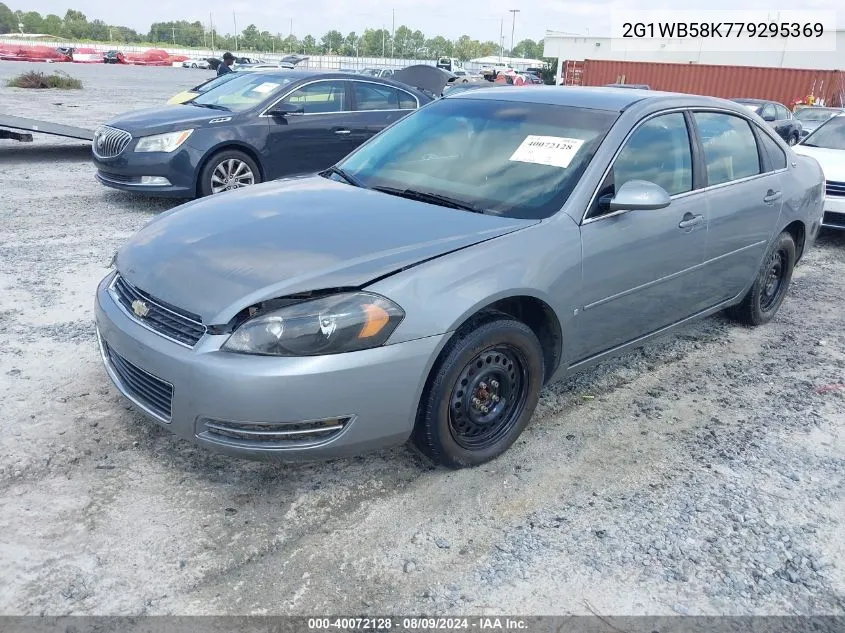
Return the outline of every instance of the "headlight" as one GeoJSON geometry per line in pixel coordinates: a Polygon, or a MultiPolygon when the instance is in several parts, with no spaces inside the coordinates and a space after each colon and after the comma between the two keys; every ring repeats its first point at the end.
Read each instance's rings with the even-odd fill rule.
{"type": "Polygon", "coordinates": [[[192,133],[193,129],[153,135],[140,138],[135,148],[134,152],[172,152],[182,145],[192,133]]]}
{"type": "Polygon", "coordinates": [[[343,353],[376,347],[384,344],[405,315],[400,307],[382,296],[363,292],[333,295],[288,306],[255,317],[242,324],[230,337],[222,347],[227,351],[263,355],[286,356],[310,356],[343,353]]]}

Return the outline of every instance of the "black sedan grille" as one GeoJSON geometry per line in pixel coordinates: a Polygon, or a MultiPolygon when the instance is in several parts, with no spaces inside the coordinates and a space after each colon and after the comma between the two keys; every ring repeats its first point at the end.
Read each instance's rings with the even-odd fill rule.
{"type": "Polygon", "coordinates": [[[113,158],[119,155],[126,147],[132,139],[131,133],[107,126],[101,126],[95,132],[92,145],[93,153],[100,158],[113,158]]]}
{"type": "Polygon", "coordinates": [[[184,311],[158,300],[133,286],[118,274],[110,286],[114,297],[130,317],[147,328],[169,339],[188,347],[193,347],[206,332],[206,328],[201,321],[201,317],[184,311]]]}
{"type": "Polygon", "coordinates": [[[837,181],[831,181],[827,180],[825,184],[826,184],[826,195],[836,197],[845,197],[845,182],[837,181]]]}
{"type": "Polygon", "coordinates": [[[120,386],[127,396],[165,421],[170,422],[172,415],[172,408],[173,388],[171,384],[139,368],[122,357],[104,343],[104,351],[112,370],[119,380],[120,386]]]}

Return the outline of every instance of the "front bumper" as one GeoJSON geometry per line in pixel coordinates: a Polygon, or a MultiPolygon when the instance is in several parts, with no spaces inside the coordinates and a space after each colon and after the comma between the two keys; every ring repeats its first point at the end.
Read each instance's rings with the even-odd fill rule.
{"type": "Polygon", "coordinates": [[[197,173],[205,153],[195,149],[187,143],[172,153],[156,152],[133,152],[138,139],[134,139],[127,148],[114,158],[101,158],[92,153],[93,162],[97,170],[97,179],[101,184],[116,189],[154,196],[184,198],[195,198],[197,173]],[[167,178],[171,185],[148,185],[135,182],[143,176],[157,176],[167,178]]]}
{"type": "Polygon", "coordinates": [[[341,457],[405,442],[411,433],[426,377],[447,336],[440,335],[358,352],[319,357],[293,358],[260,357],[223,352],[219,349],[228,336],[206,334],[192,350],[169,340],[142,326],[113,300],[108,288],[113,275],[104,278],[97,290],[95,310],[97,328],[107,372],[117,388],[145,414],[180,437],[212,449],[240,457],[297,461],[341,457]],[[157,389],[169,386],[171,395],[169,416],[138,394],[147,388],[135,389],[137,377],[159,380],[157,389]],[[315,421],[340,421],[341,429],[326,422],[326,432],[302,437],[294,431],[308,427],[315,421]],[[221,435],[214,429],[234,427],[245,429],[246,436],[221,435]],[[276,437],[279,430],[293,440],[267,441],[269,433],[276,437]],[[136,375],[122,380],[121,368],[129,366],[136,375]]]}
{"type": "Polygon", "coordinates": [[[833,196],[826,196],[824,203],[824,213],[822,221],[822,227],[829,228],[840,230],[845,230],[845,197],[833,196]]]}

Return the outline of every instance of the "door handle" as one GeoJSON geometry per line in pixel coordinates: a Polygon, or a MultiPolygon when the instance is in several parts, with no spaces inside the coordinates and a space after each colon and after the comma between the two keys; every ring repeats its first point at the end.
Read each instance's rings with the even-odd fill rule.
{"type": "Polygon", "coordinates": [[[333,131],[335,132],[333,133],[341,135],[346,135],[351,133],[351,131],[347,129],[337,129],[333,131]]]}
{"type": "Polygon", "coordinates": [[[691,229],[703,223],[704,221],[703,215],[694,215],[690,213],[686,213],[681,221],[678,226],[682,229],[691,229]]]}
{"type": "Polygon", "coordinates": [[[772,203],[780,199],[782,195],[782,192],[776,191],[770,189],[764,197],[763,201],[768,204],[772,203]]]}

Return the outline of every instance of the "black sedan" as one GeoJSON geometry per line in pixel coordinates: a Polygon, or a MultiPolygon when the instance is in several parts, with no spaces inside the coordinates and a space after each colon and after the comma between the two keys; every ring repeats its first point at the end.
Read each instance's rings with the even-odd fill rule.
{"type": "Polygon", "coordinates": [[[771,101],[756,99],[737,98],[732,100],[741,104],[758,115],[765,121],[790,145],[794,145],[801,139],[802,124],[794,117],[792,112],[783,104],[771,101]]]}
{"type": "Polygon", "coordinates": [[[212,194],[287,176],[312,173],[326,169],[381,130],[433,99],[408,85],[393,81],[343,73],[321,73],[313,71],[274,70],[245,73],[199,96],[188,103],[138,111],[115,118],[96,130],[92,146],[93,159],[100,183],[113,188],[153,195],[187,198],[212,194]]]}

